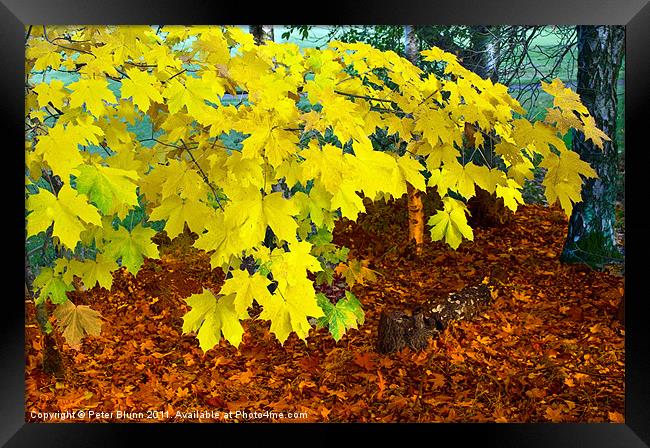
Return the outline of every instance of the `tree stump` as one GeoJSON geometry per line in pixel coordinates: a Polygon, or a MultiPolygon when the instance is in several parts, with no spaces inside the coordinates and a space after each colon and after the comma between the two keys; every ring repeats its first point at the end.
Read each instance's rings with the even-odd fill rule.
{"type": "Polygon", "coordinates": [[[407,346],[416,351],[426,348],[430,338],[446,328],[452,321],[471,318],[479,314],[491,301],[490,289],[485,285],[464,288],[458,292],[450,294],[446,297],[432,300],[410,311],[382,311],[378,328],[378,339],[376,347],[378,352],[386,354],[401,350],[407,346]]]}
{"type": "Polygon", "coordinates": [[[433,335],[433,330],[425,325],[423,314],[418,314],[411,316],[401,311],[393,311],[387,312],[383,311],[381,315],[378,331],[378,339],[377,350],[382,353],[389,353],[400,350],[407,346],[415,350],[419,350],[423,349],[427,346],[429,337],[433,335]]]}

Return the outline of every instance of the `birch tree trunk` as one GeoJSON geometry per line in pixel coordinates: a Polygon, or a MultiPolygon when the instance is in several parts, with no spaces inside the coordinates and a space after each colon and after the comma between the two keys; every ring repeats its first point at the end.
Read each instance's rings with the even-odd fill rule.
{"type": "Polygon", "coordinates": [[[612,262],[620,261],[622,257],[616,243],[614,226],[615,222],[616,182],[618,151],[616,140],[617,94],[616,96],[618,76],[623,57],[625,32],[623,26],[577,26],[578,54],[577,92],[599,127],[610,137],[611,141],[605,143],[602,151],[590,141],[586,142],[582,133],[573,132],[573,149],[596,170],[599,178],[587,180],[582,190],[582,202],[575,204],[569,223],[568,234],[561,257],[562,261],[568,263],[583,263],[598,269],[612,262]]]}
{"type": "MultiPolygon", "coordinates": [[[[416,253],[418,256],[422,251],[422,245],[424,241],[424,211],[421,192],[415,188],[409,183],[407,183],[408,210],[409,228],[409,240],[414,240],[416,253]]],[[[405,54],[406,58],[416,66],[418,63],[419,55],[417,38],[414,26],[407,24],[404,28],[405,54]]]]}

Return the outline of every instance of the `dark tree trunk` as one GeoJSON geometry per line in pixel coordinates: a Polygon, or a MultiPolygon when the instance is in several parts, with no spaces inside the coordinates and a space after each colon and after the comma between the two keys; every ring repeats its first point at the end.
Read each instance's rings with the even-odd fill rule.
{"type": "Polygon", "coordinates": [[[595,119],[597,126],[611,138],[610,142],[605,142],[602,151],[590,141],[586,142],[582,133],[573,132],[573,149],[596,170],[599,178],[587,180],[582,190],[582,202],[576,204],[571,215],[567,237],[561,257],[562,261],[568,263],[583,263],[598,269],[613,262],[621,261],[621,255],[616,243],[614,225],[615,219],[617,155],[616,132],[617,103],[616,86],[624,52],[624,28],[620,26],[577,26],[578,44],[578,78],[577,91],[583,102],[595,119]]]}
{"type": "Polygon", "coordinates": [[[471,42],[470,57],[464,64],[468,69],[476,73],[484,79],[490,79],[497,83],[498,77],[499,44],[499,39],[496,38],[498,31],[498,27],[490,26],[470,26],[471,35],[470,42],[471,42]]]}
{"type": "Polygon", "coordinates": [[[476,195],[468,200],[467,205],[471,214],[468,219],[468,224],[473,227],[487,228],[504,226],[512,222],[514,218],[514,213],[504,205],[503,199],[496,197],[496,193],[491,193],[479,187],[476,187],[476,195]]]}
{"type": "MultiPolygon", "coordinates": [[[[470,47],[466,52],[470,55],[464,62],[465,67],[474,72],[485,79],[489,79],[494,82],[498,82],[498,67],[500,54],[499,29],[495,26],[469,26],[471,34],[470,47]]],[[[506,225],[512,221],[513,213],[505,207],[502,199],[497,197],[495,193],[490,193],[478,187],[476,195],[468,200],[468,207],[470,211],[470,224],[474,227],[493,227],[506,225]]],[[[478,165],[487,165],[493,168],[497,157],[494,152],[494,146],[491,139],[486,139],[480,150],[481,154],[476,153],[472,162],[478,165]]],[[[467,146],[474,154],[474,141],[472,132],[477,130],[474,125],[466,125],[467,146]]]]}
{"type": "Polygon", "coordinates": [[[274,31],[272,25],[250,25],[249,28],[250,33],[252,34],[257,45],[262,45],[266,40],[274,41],[274,31]]]}

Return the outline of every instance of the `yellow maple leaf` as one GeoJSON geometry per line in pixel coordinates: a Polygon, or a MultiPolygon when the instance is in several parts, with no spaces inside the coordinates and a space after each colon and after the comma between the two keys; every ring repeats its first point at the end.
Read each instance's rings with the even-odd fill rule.
{"type": "Polygon", "coordinates": [[[513,211],[516,211],[518,204],[523,204],[524,202],[523,197],[521,193],[521,187],[515,180],[511,179],[507,179],[507,185],[496,185],[496,196],[504,200],[504,205],[513,211]]]}
{"type": "Polygon", "coordinates": [[[160,93],[160,82],[150,74],[137,68],[125,70],[128,78],[122,80],[121,93],[122,98],[127,98],[132,97],[133,103],[142,111],[146,112],[149,108],[151,102],[163,103],[163,99],[160,93]]]}
{"type": "Polygon", "coordinates": [[[247,271],[237,270],[231,271],[232,277],[225,280],[220,293],[226,295],[235,294],[234,306],[237,313],[240,318],[244,318],[248,317],[247,311],[248,307],[252,305],[254,298],[259,304],[263,305],[272,300],[268,287],[271,283],[267,278],[259,274],[249,275],[247,271]]]}
{"type": "Polygon", "coordinates": [[[201,348],[204,352],[215,346],[220,340],[222,334],[233,346],[240,346],[243,334],[243,330],[234,306],[234,295],[222,296],[216,296],[209,290],[204,288],[202,294],[194,294],[185,300],[192,309],[183,316],[183,333],[197,332],[197,336],[201,348]]]}
{"type": "Polygon", "coordinates": [[[85,139],[75,130],[74,126],[70,126],[65,127],[60,123],[49,129],[48,134],[39,136],[35,149],[35,153],[43,159],[51,168],[54,173],[59,175],[64,182],[68,181],[75,168],[84,162],[77,145],[84,143],[85,139]]]}
{"type": "Polygon", "coordinates": [[[347,284],[351,287],[356,283],[365,284],[366,280],[371,282],[376,281],[377,272],[367,267],[369,262],[368,260],[361,260],[353,259],[345,263],[341,263],[335,268],[335,272],[345,278],[347,284]]]}
{"type": "Polygon", "coordinates": [[[587,109],[582,103],[578,94],[569,88],[565,87],[563,83],[559,78],[555,78],[551,83],[546,83],[542,82],[542,89],[554,97],[554,107],[558,107],[566,112],[575,111],[581,114],[587,114],[589,113],[587,109]]]}
{"type": "Polygon", "coordinates": [[[587,178],[593,178],[597,177],[596,172],[586,162],[582,161],[577,153],[571,151],[561,152],[560,156],[550,153],[539,165],[548,170],[542,183],[545,187],[545,194],[549,204],[553,204],[558,199],[567,216],[571,215],[573,203],[581,201],[581,192],[582,182],[581,175],[587,178]]]}
{"type": "Polygon", "coordinates": [[[365,211],[365,207],[361,198],[356,192],[356,184],[347,179],[339,185],[339,189],[335,192],[331,200],[331,206],[335,209],[340,208],[342,216],[355,221],[359,213],[365,211]]]}
{"type": "Polygon", "coordinates": [[[55,108],[62,108],[64,104],[64,100],[67,96],[67,92],[65,91],[63,81],[59,80],[51,80],[50,83],[42,83],[35,86],[34,89],[37,95],[37,100],[39,107],[46,107],[50,101],[55,108]]]}
{"type": "Polygon", "coordinates": [[[54,222],[53,236],[58,237],[63,245],[73,250],[80,239],[81,232],[85,230],[88,223],[101,226],[101,218],[96,208],[89,204],[85,195],[79,194],[66,183],[60,190],[57,196],[44,189],[40,189],[38,193],[29,196],[27,200],[27,209],[30,213],[27,217],[27,236],[35,235],[45,230],[54,222]]]}
{"type": "Polygon", "coordinates": [[[596,127],[595,119],[590,115],[581,118],[584,124],[583,132],[585,136],[585,140],[591,140],[595,145],[601,149],[603,149],[603,141],[611,141],[610,137],[606,135],[603,131],[596,127]]]}
{"type": "Polygon", "coordinates": [[[105,114],[106,107],[104,101],[111,103],[116,103],[117,99],[113,93],[108,87],[108,82],[104,79],[82,79],[66,86],[73,92],[70,95],[70,107],[78,107],[85,105],[86,109],[94,116],[98,118],[105,114]]]}
{"type": "Polygon", "coordinates": [[[170,81],[162,94],[167,100],[169,112],[173,114],[179,112],[184,106],[187,110],[189,116],[198,117],[209,113],[209,106],[205,103],[206,99],[217,104],[219,100],[215,90],[215,86],[211,83],[209,79],[197,78],[189,76],[185,78],[185,84],[181,83],[178,77],[170,81]]]}
{"type": "Polygon", "coordinates": [[[465,215],[467,211],[465,204],[448,196],[443,198],[444,209],[438,212],[429,219],[428,223],[431,227],[431,237],[433,241],[445,239],[445,242],[455,249],[460,245],[463,237],[473,241],[473,232],[467,223],[467,219],[465,215]]]}
{"type": "Polygon", "coordinates": [[[209,215],[215,211],[202,202],[192,199],[185,199],[179,196],[170,195],[163,200],[161,204],[153,209],[149,216],[149,221],[166,220],[164,228],[169,238],[174,238],[183,232],[186,223],[191,231],[198,233],[202,233],[209,215]]]}

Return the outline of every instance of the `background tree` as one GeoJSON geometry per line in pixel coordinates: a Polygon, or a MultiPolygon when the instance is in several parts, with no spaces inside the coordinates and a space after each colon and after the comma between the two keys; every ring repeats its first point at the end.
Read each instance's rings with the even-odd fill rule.
{"type": "MultiPolygon", "coordinates": [[[[573,149],[594,167],[599,177],[588,180],[583,188],[583,201],[576,205],[570,218],[567,238],[561,256],[561,260],[568,263],[583,263],[595,268],[601,268],[608,264],[622,262],[622,255],[617,245],[615,228],[616,216],[615,206],[618,194],[617,173],[619,167],[617,133],[617,89],[618,77],[623,59],[625,32],[623,26],[577,26],[578,46],[578,77],[577,92],[593,117],[598,127],[611,137],[611,141],[606,141],[601,149],[596,147],[592,141],[586,141],[585,134],[573,131],[573,149]]],[[[616,317],[623,323],[625,322],[625,295],[619,303],[616,317]]]]}
{"type": "Polygon", "coordinates": [[[586,107],[595,120],[597,126],[612,138],[605,142],[602,148],[597,147],[593,141],[586,140],[587,136],[581,132],[573,132],[573,149],[597,171],[598,178],[588,180],[583,189],[583,200],[574,207],[570,220],[567,239],[561,257],[562,261],[569,263],[585,263],[596,268],[622,259],[616,243],[615,229],[616,173],[618,166],[618,151],[616,139],[617,95],[617,83],[624,52],[624,28],[620,26],[577,26],[578,46],[578,77],[577,92],[586,107]]]}
{"type": "Polygon", "coordinates": [[[263,42],[269,40],[274,42],[274,30],[273,25],[252,25],[248,28],[250,32],[253,36],[256,44],[259,45],[263,44],[263,42]]]}
{"type": "Polygon", "coordinates": [[[499,35],[500,31],[498,26],[470,26],[470,45],[468,49],[470,56],[465,63],[466,67],[485,79],[489,79],[496,83],[499,77],[498,70],[498,64],[500,49],[500,42],[499,35]]]}

